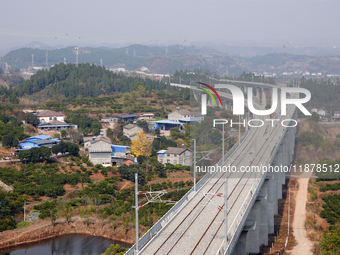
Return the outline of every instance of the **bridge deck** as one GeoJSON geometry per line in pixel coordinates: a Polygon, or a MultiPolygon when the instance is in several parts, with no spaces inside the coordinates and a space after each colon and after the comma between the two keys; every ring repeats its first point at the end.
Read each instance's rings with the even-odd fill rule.
{"type": "MultiPolygon", "coordinates": [[[[225,174],[228,178],[228,229],[236,217],[246,198],[254,184],[255,180],[255,173],[226,173],[216,173],[211,176],[199,191],[173,218],[167,225],[140,250],[139,254],[144,254],[148,255],[155,254],[216,254],[219,250],[224,239],[224,212],[218,209],[219,206],[224,207],[224,198],[211,194],[224,193],[225,174]]],[[[268,164],[269,148],[273,148],[274,144],[279,141],[280,137],[283,133],[283,127],[275,121],[275,126],[271,128],[271,122],[265,122],[266,124],[260,128],[253,128],[242,143],[232,155],[225,163],[225,165],[236,166],[238,171],[241,166],[259,165],[268,164]],[[254,164],[254,142],[256,139],[256,164],[254,164]]],[[[288,116],[296,109],[289,105],[288,116]]],[[[268,119],[268,116],[256,116],[257,119],[268,119]]],[[[258,179],[262,178],[262,173],[256,173],[258,179]]]]}

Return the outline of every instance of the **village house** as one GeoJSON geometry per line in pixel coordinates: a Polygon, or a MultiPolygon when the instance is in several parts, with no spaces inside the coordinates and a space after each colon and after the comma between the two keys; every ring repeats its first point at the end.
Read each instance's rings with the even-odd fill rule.
{"type": "Polygon", "coordinates": [[[77,130],[78,126],[74,124],[71,124],[64,122],[56,120],[52,120],[52,121],[45,123],[40,123],[37,127],[38,129],[46,131],[60,131],[66,129],[68,129],[77,130]]]}
{"type": "Polygon", "coordinates": [[[111,156],[112,150],[111,145],[111,141],[108,137],[98,136],[95,140],[91,142],[91,144],[88,148],[89,155],[89,159],[92,163],[93,165],[100,164],[104,166],[110,166],[112,165],[111,160],[111,156]]]}
{"type": "Polygon", "coordinates": [[[65,119],[66,115],[61,112],[57,112],[50,110],[44,110],[37,112],[37,114],[36,114],[40,122],[41,123],[45,123],[57,120],[58,121],[65,122],[65,119]]]}
{"type": "Polygon", "coordinates": [[[334,115],[331,117],[331,121],[334,122],[340,122],[340,111],[334,111],[334,115]]]}
{"type": "Polygon", "coordinates": [[[177,110],[168,114],[168,120],[174,121],[177,122],[181,119],[185,118],[194,117],[194,114],[187,110],[177,110]]]}
{"type": "Polygon", "coordinates": [[[192,162],[192,153],[190,149],[184,148],[169,147],[167,150],[162,150],[157,152],[158,158],[158,162],[162,163],[163,164],[170,163],[174,165],[179,164],[185,166],[190,166],[192,162]]]}
{"type": "Polygon", "coordinates": [[[133,139],[136,137],[138,131],[139,132],[143,131],[144,130],[140,127],[134,124],[129,124],[123,127],[123,134],[128,137],[128,138],[133,139]]]}

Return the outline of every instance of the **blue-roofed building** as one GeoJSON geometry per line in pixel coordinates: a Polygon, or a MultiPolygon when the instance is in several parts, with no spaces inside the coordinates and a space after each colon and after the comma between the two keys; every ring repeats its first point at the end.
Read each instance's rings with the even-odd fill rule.
{"type": "Polygon", "coordinates": [[[187,117],[189,118],[185,118],[179,119],[179,122],[185,124],[193,124],[197,122],[201,123],[200,122],[205,119],[204,118],[204,117],[187,117]]]}
{"type": "Polygon", "coordinates": [[[62,140],[54,138],[55,139],[49,139],[52,141],[56,141],[54,142],[60,143],[62,140]]]}
{"type": "Polygon", "coordinates": [[[43,140],[46,140],[51,139],[51,136],[43,135],[36,135],[38,136],[33,136],[26,139],[26,141],[43,140]]]}
{"type": "Polygon", "coordinates": [[[32,142],[28,142],[29,141],[25,142],[21,142],[19,146],[22,150],[28,150],[35,147],[39,147],[38,145],[32,142]]]}
{"type": "Polygon", "coordinates": [[[127,158],[127,156],[130,152],[130,146],[115,145],[111,145],[112,150],[111,155],[111,161],[113,166],[117,166],[122,165],[127,158]]]}
{"type": "Polygon", "coordinates": [[[118,122],[120,119],[123,123],[124,122],[134,121],[140,118],[140,116],[135,114],[128,114],[126,115],[115,115],[108,118],[112,119],[114,122],[118,122]]]}
{"type": "Polygon", "coordinates": [[[46,135],[36,135],[38,136],[34,136],[27,138],[25,142],[21,142],[19,146],[21,149],[26,150],[36,147],[45,146],[50,148],[62,141],[58,139],[51,139],[51,137],[46,135]]]}
{"type": "Polygon", "coordinates": [[[32,140],[20,143],[20,148],[24,150],[27,150],[35,147],[39,147],[43,146],[45,147],[52,148],[52,147],[60,142],[60,140],[56,139],[35,139],[37,140],[32,140]]]}
{"type": "Polygon", "coordinates": [[[157,121],[150,121],[149,124],[149,130],[152,130],[159,129],[161,134],[162,134],[165,136],[170,136],[170,129],[174,127],[177,127],[180,131],[184,131],[184,128],[183,123],[175,121],[167,120],[159,120],[157,121]]]}
{"type": "MultiPolygon", "coordinates": [[[[130,146],[116,145],[112,145],[111,140],[107,137],[99,136],[93,141],[88,141],[89,145],[87,149],[89,153],[89,159],[94,165],[98,164],[102,164],[104,166],[118,166],[124,164],[126,160],[131,160],[128,155],[130,152],[130,146]]],[[[132,159],[133,161],[133,156],[132,159]]]]}
{"type": "Polygon", "coordinates": [[[126,157],[126,154],[130,153],[130,146],[116,145],[111,145],[112,151],[111,156],[114,157],[126,157]]]}

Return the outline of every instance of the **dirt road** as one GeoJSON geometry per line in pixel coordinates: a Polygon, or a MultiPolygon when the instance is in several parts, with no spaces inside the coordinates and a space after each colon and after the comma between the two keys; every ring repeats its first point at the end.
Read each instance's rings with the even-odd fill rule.
{"type": "Polygon", "coordinates": [[[298,181],[299,185],[299,189],[297,193],[296,200],[296,205],[294,215],[294,219],[293,224],[294,234],[295,238],[298,243],[299,244],[293,248],[292,252],[293,255],[310,255],[314,254],[311,251],[313,245],[307,238],[305,226],[304,226],[306,218],[306,206],[308,190],[308,184],[309,178],[299,178],[298,181]]]}

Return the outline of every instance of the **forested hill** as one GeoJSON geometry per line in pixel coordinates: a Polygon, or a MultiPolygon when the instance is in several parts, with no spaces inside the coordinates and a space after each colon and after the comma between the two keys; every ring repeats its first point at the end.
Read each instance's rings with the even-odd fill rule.
{"type": "Polygon", "coordinates": [[[79,95],[86,97],[96,97],[100,95],[109,95],[115,92],[129,92],[133,90],[136,83],[141,82],[149,89],[163,90],[170,87],[166,83],[155,81],[148,79],[143,79],[135,77],[128,77],[113,73],[100,66],[85,64],[81,64],[77,67],[73,64],[66,64],[61,63],[56,65],[48,70],[42,70],[31,76],[31,78],[21,84],[15,89],[18,96],[29,95],[40,92],[45,96],[49,98],[55,98],[59,95],[63,95],[67,97],[75,98],[79,95]]]}

